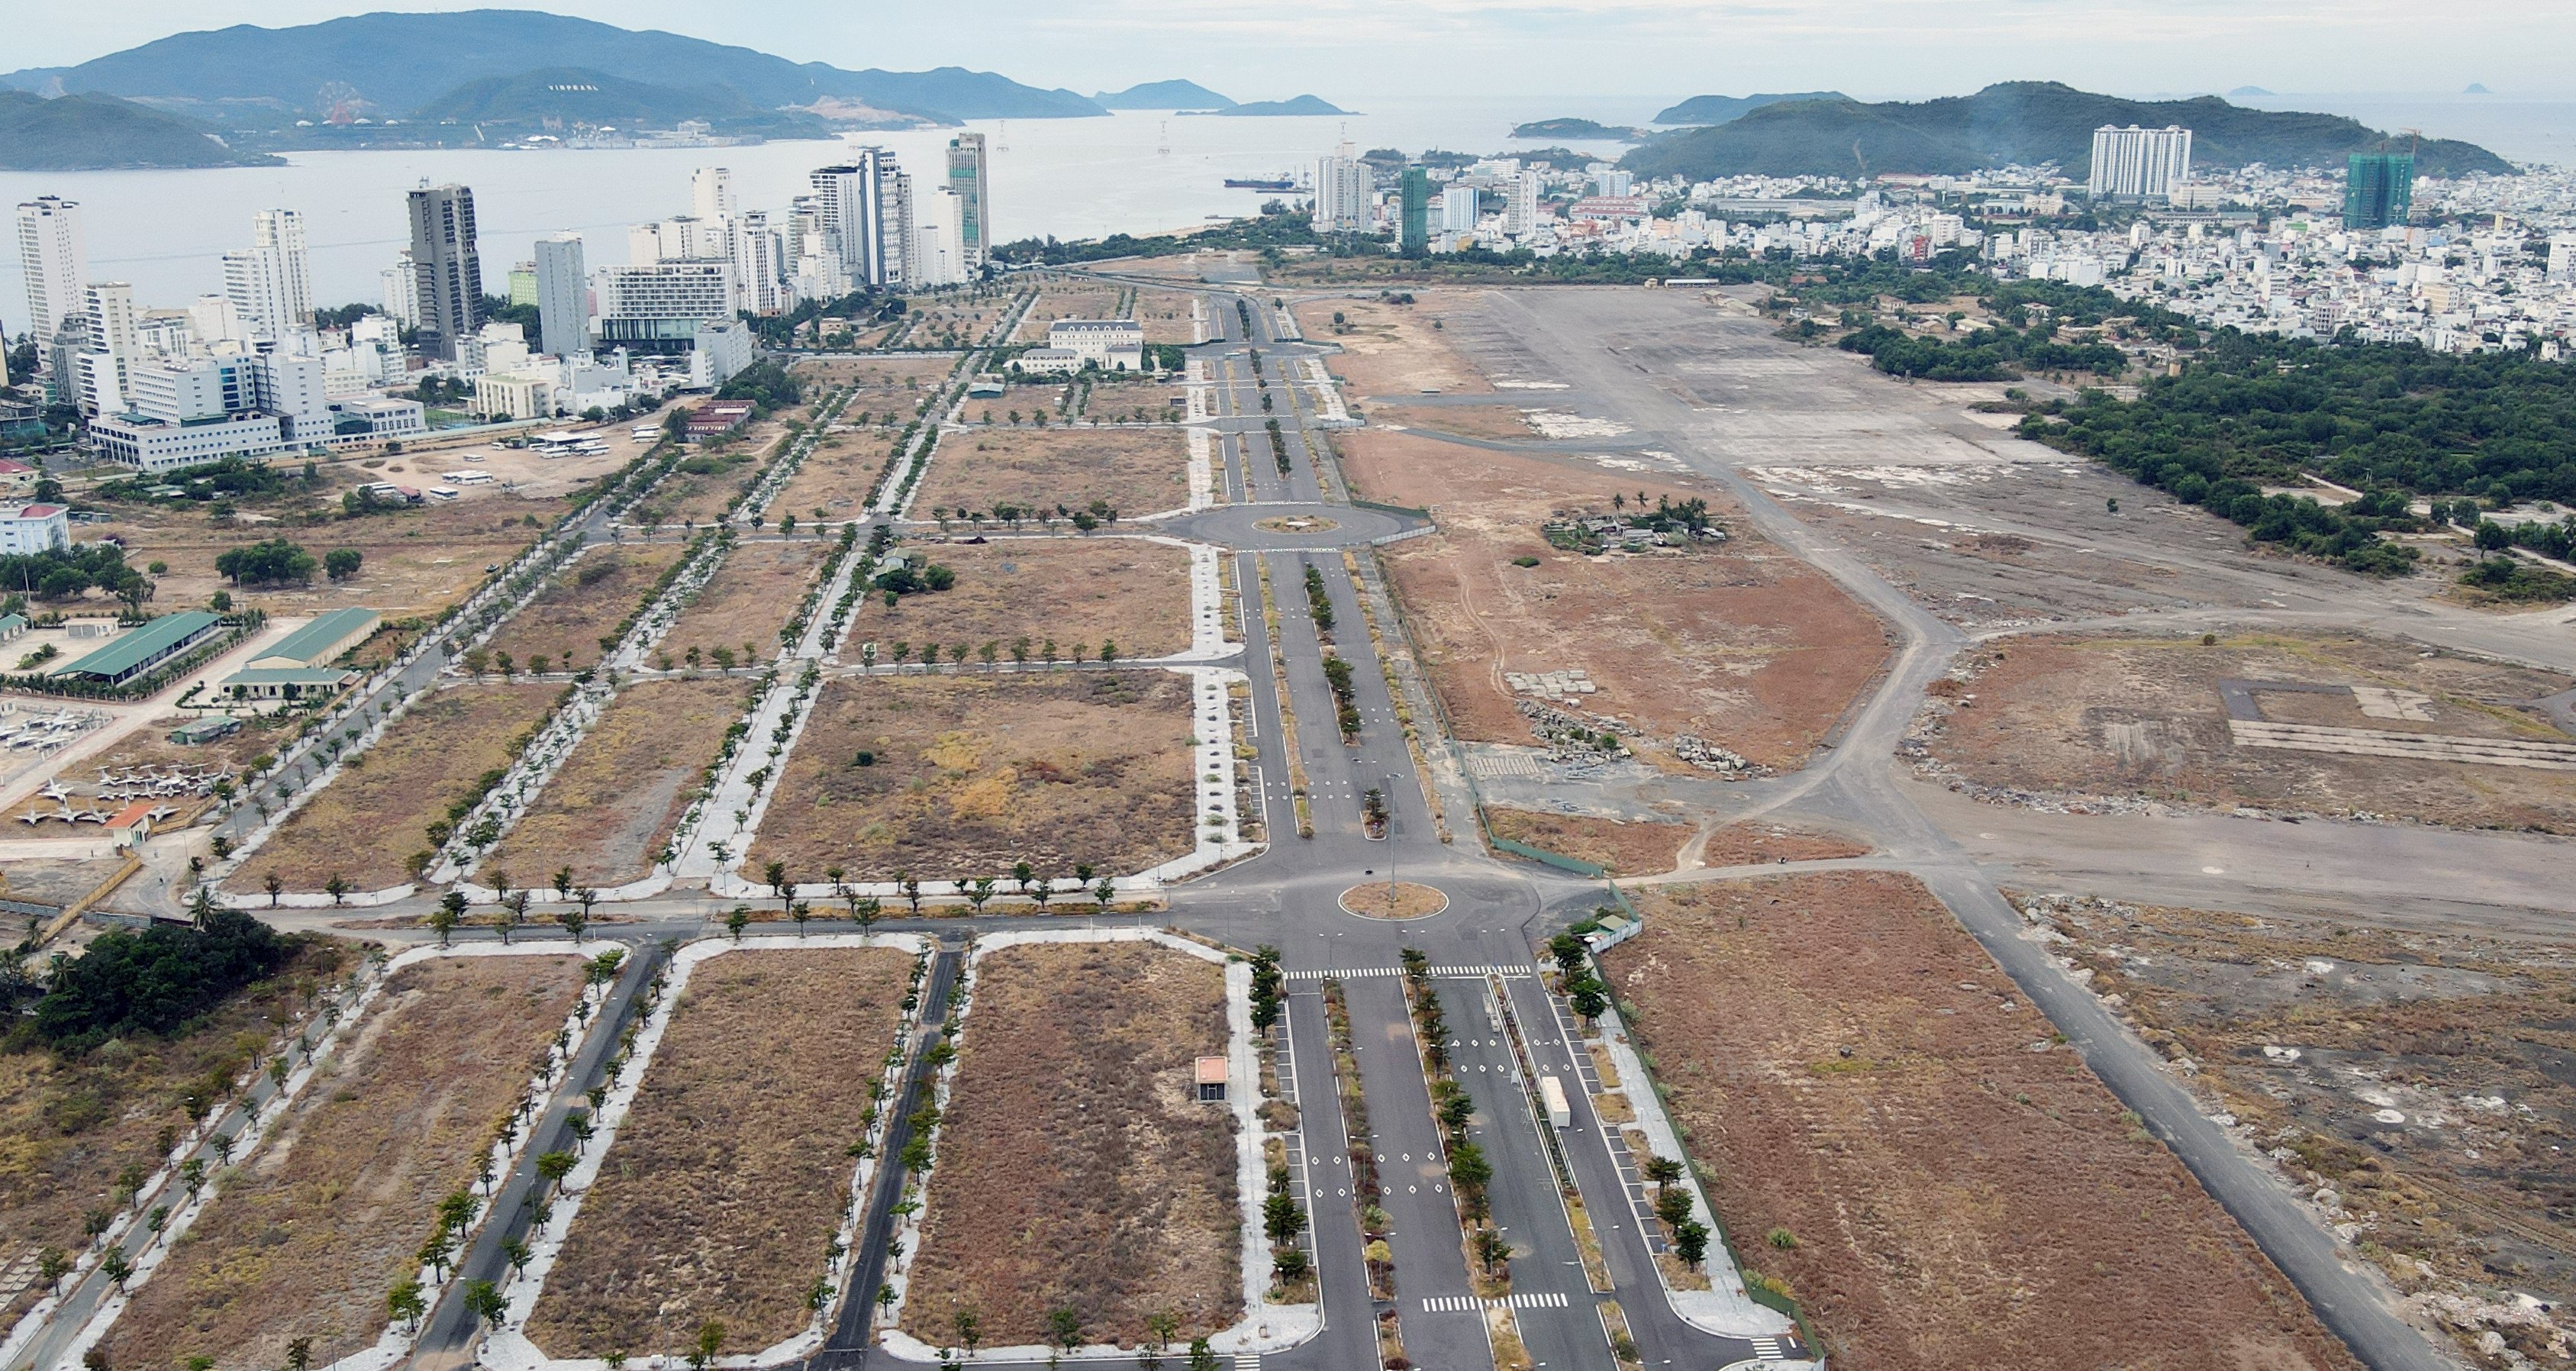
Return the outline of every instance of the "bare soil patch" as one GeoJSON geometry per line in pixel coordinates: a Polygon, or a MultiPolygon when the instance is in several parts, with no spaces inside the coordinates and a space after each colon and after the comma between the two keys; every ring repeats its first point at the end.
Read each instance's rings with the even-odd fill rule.
{"type": "Polygon", "coordinates": [[[668,473],[623,516],[628,522],[648,527],[678,525],[687,528],[721,521],[736,497],[752,490],[770,461],[784,450],[782,443],[788,436],[784,423],[774,419],[753,424],[736,435],[696,445],[677,467],[668,473]]]}
{"type": "Polygon", "coordinates": [[[1521,408],[1507,404],[1475,405],[1411,406],[1376,406],[1366,410],[1370,424],[1452,433],[1464,436],[1506,440],[1530,439],[1536,435],[1521,408]]]}
{"type": "Polygon", "coordinates": [[[854,393],[844,409],[845,422],[856,423],[862,412],[878,419],[890,412],[899,412],[906,421],[917,415],[920,403],[932,395],[956,364],[951,358],[874,357],[833,357],[799,360],[792,369],[796,377],[812,384],[815,394],[832,389],[848,388],[854,393]]]}
{"type": "MultiPolygon", "coordinates": [[[[158,606],[202,605],[219,589],[231,595],[236,606],[261,608],[273,615],[309,616],[333,608],[365,605],[396,619],[439,612],[482,584],[488,565],[506,564],[525,550],[566,507],[560,499],[528,499],[483,487],[464,498],[349,518],[337,514],[341,486],[328,487],[329,503],[310,510],[324,522],[310,523],[292,507],[248,506],[242,512],[261,521],[218,525],[199,506],[123,508],[112,522],[83,526],[83,542],[113,535],[126,541],[126,561],[139,569],[161,560],[168,569],[154,576],[158,606]],[[308,585],[235,586],[216,573],[215,562],[221,552],[282,536],[319,559],[339,547],[357,550],[363,558],[359,571],[346,582],[331,582],[318,571],[308,585]]],[[[411,483],[409,474],[388,477],[352,466],[348,486],[381,478],[411,483]]]]}
{"type": "Polygon", "coordinates": [[[408,857],[435,847],[424,834],[427,823],[443,819],[450,804],[468,795],[484,772],[509,766],[562,687],[539,684],[461,686],[438,690],[419,700],[377,745],[345,763],[340,775],[292,816],[230,878],[225,888],[237,894],[260,893],[265,876],[275,872],[288,891],[319,892],[336,873],[358,891],[387,888],[412,878],[408,857]]]}
{"type": "MultiPolygon", "coordinates": [[[[2058,896],[2017,899],[2032,922],[2067,936],[2094,989],[2159,1050],[2197,1063],[2197,1087],[2242,1122],[2256,1147],[2286,1149],[2281,1166],[2326,1222],[2361,1222],[2387,1276],[2407,1293],[2490,1301],[2498,1288],[2531,1293],[2563,1310],[2576,1293],[2576,1162],[2559,1145],[2576,1119],[2576,1083],[2563,1068],[2567,1003],[2576,990],[2576,946],[2467,936],[2387,931],[2327,920],[2285,919],[2058,896]]],[[[2511,1349],[2545,1362],[2547,1329],[2500,1320],[2493,1325],[2511,1349]]],[[[2468,1354],[2483,1329],[2481,1320],[2445,1320],[2468,1354]]]]}
{"type": "Polygon", "coordinates": [[[556,1357],[690,1353],[704,1321],[721,1321],[729,1345],[746,1352],[768,1347],[805,1328],[810,1316],[803,1298],[847,1209],[852,1162],[843,1149],[865,1135],[871,1087],[897,1037],[912,958],[892,948],[735,951],[695,966],[656,1054],[529,1320],[529,1338],[556,1357]]]}
{"type": "Polygon", "coordinates": [[[942,437],[911,505],[917,518],[938,510],[986,512],[999,503],[1034,508],[1083,510],[1100,500],[1118,514],[1136,516],[1183,508],[1188,504],[1188,446],[1182,431],[1170,428],[1042,429],[999,427],[947,433],[942,437]]]}
{"type": "Polygon", "coordinates": [[[1776,862],[1820,861],[1865,856],[1873,850],[1869,845],[1840,835],[1757,820],[1718,828],[1710,834],[1701,852],[1700,866],[1717,867],[1776,862]]]}
{"type": "Polygon", "coordinates": [[[1127,375],[1123,377],[1114,374],[1094,377],[1083,398],[1081,417],[1098,424],[1120,424],[1164,421],[1177,422],[1187,405],[1186,394],[1176,379],[1157,380],[1147,376],[1127,375]]]}
{"type": "Polygon", "coordinates": [[[326,1078],[313,1081],[265,1146],[222,1180],[223,1191],[114,1325],[104,1347],[116,1365],[169,1367],[194,1354],[214,1357],[222,1371],[282,1366],[290,1339],[310,1337],[312,1364],[323,1365],[371,1345],[386,1325],[385,1291],[417,1269],[416,1253],[435,1227],[438,1199],[474,1183],[474,1162],[526,1084],[583,985],[584,960],[571,956],[438,958],[401,971],[326,1078]]]}
{"type": "Polygon", "coordinates": [[[632,545],[612,544],[589,549],[565,566],[527,606],[495,630],[485,646],[496,655],[507,651],[522,668],[544,655],[551,670],[597,664],[614,644],[621,624],[634,615],[663,572],[685,552],[684,544],[638,543],[632,545]]]}
{"type": "Polygon", "coordinates": [[[1388,920],[1404,920],[1431,916],[1446,910],[1449,898],[1437,888],[1417,883],[1397,882],[1368,882],[1343,890],[1337,901],[1344,911],[1361,917],[1388,920]]]}
{"type": "Polygon", "coordinates": [[[1139,289],[1131,314],[1143,326],[1145,342],[1190,345],[1197,341],[1197,333],[1193,325],[1193,301],[1198,297],[1192,292],[1139,289]]]}
{"type": "Polygon", "coordinates": [[[1640,751],[1673,769],[1669,738],[1689,733],[1776,769],[1799,767],[1877,671],[1889,651],[1883,626],[1820,574],[1753,532],[1720,490],[1696,481],[1604,472],[1402,435],[1359,430],[1341,434],[1345,468],[1358,491],[1389,503],[1431,508],[1442,532],[1394,546],[1383,556],[1458,737],[1525,744],[1535,736],[1503,674],[1583,669],[1600,688],[1579,707],[1641,728],[1640,751]],[[1633,500],[1702,498],[1731,537],[1723,544],[1591,557],[1550,547],[1542,528],[1551,517],[1610,512],[1612,495],[1633,500]]]}
{"type": "Polygon", "coordinates": [[[996,949],[981,961],[967,1030],[928,1185],[929,1205],[901,1319],[904,1330],[935,1345],[955,1342],[953,1310],[975,1308],[988,1346],[1045,1342],[1048,1310],[1069,1306],[1081,1317],[1084,1341],[1135,1346],[1148,1337],[1147,1318],[1163,1310],[1176,1317],[1180,1342],[1230,1326],[1243,1313],[1235,1138],[1231,1112],[1195,1099],[1194,1059],[1228,1051],[1222,967],[1168,949],[1117,943],[1024,945],[996,949]]]}
{"type": "Polygon", "coordinates": [[[1048,285],[1041,293],[1021,322],[1016,337],[1017,341],[1043,343],[1053,322],[1066,319],[1100,320],[1119,317],[1118,308],[1125,291],[1120,286],[1048,285]]]}
{"type": "Polygon", "coordinates": [[[1713,1169],[1708,1195],[1748,1259],[1795,1290],[1831,1357],[1854,1370],[1959,1364],[2052,1371],[2069,1366],[2351,1368],[2359,1365],[2315,1320],[2296,1291],[2172,1155],[2138,1127],[1936,899],[1908,876],[1844,872],[1721,884],[1653,887],[1642,896],[1647,932],[1607,955],[1613,989],[1642,1013],[1639,1031],[1698,1159],[1713,1169]],[[1794,1248],[1754,1245],[1775,1228],[1794,1236],[1794,1248]]]}
{"type": "Polygon", "coordinates": [[[2391,732],[2568,741],[2530,702],[2565,688],[2561,675],[2446,655],[2422,656],[2408,645],[2354,636],[2298,638],[2267,634],[2232,636],[2206,647],[2197,638],[2045,637],[2023,639],[1967,659],[1968,680],[1929,704],[1930,755],[1941,768],[1972,784],[2010,792],[2133,796],[2180,804],[2396,815],[2442,825],[2576,832],[2576,773],[2426,760],[2305,752],[2235,744],[2217,683],[2226,679],[2399,689],[2429,697],[2424,719],[2370,717],[2350,693],[2257,692],[2256,702],[2269,720],[2391,732]]]}
{"type": "Polygon", "coordinates": [[[878,431],[863,430],[822,439],[768,509],[771,524],[790,513],[802,521],[840,521],[859,517],[891,454],[893,445],[890,437],[878,431]]]}
{"type": "Polygon", "coordinates": [[[1009,310],[1017,290],[996,288],[963,293],[948,293],[910,298],[910,310],[916,317],[905,343],[909,347],[971,348],[983,342],[1009,310]]]}
{"type": "Polygon", "coordinates": [[[522,883],[544,882],[557,868],[570,867],[578,884],[609,888],[648,876],[728,730],[748,706],[748,682],[735,678],[642,680],[622,690],[545,787],[535,805],[485,861],[482,871],[514,871],[522,883]]]}
{"type": "Polygon", "coordinates": [[[1084,863],[1105,874],[1129,874],[1186,855],[1194,848],[1189,679],[1177,672],[1147,671],[827,680],[761,824],[747,870],[778,859],[810,881],[831,865],[844,866],[853,880],[886,880],[906,871],[926,882],[1006,873],[1021,859],[1058,878],[1084,863]]]}
{"type": "Polygon", "coordinates": [[[1291,309],[1307,339],[1340,344],[1343,354],[1327,359],[1328,370],[1348,383],[1352,398],[1409,395],[1432,389],[1444,393],[1489,393],[1495,389],[1487,378],[1445,339],[1445,330],[1433,327],[1480,308],[1482,291],[1416,291],[1417,304],[1401,305],[1366,299],[1323,299],[1300,302],[1291,309]]]}
{"type": "MultiPolygon", "coordinates": [[[[13,1269],[48,1246],[78,1253],[84,1244],[83,1219],[88,1208],[110,1207],[119,1172],[130,1166],[157,1171],[170,1148],[159,1140],[164,1129],[183,1133],[190,1124],[189,1098],[217,1099],[257,1065],[258,1053],[311,1010],[312,993],[354,964],[354,950],[348,943],[314,938],[300,942],[294,957],[278,974],[241,990],[217,1007],[195,1031],[168,1040],[147,1034],[114,1040],[78,1057],[64,1057],[31,1042],[0,1049],[0,1225],[9,1236],[0,1245],[0,1269],[13,1269]]],[[[11,862],[11,893],[20,900],[57,898],[20,868],[53,864],[11,862]]],[[[43,1292],[29,1287],[0,1300],[0,1317],[16,1318],[43,1292]]],[[[77,898],[103,873],[82,873],[65,898],[77,898]]]]}
{"type": "Polygon", "coordinates": [[[1121,657],[1157,657],[1185,650],[1191,642],[1188,551],[1170,545],[1130,538],[1003,538],[984,543],[909,544],[957,574],[950,590],[901,598],[890,611],[880,599],[864,601],[853,614],[850,642],[877,641],[880,661],[889,661],[892,641],[908,638],[914,645],[997,644],[1001,660],[1010,661],[1012,645],[1026,638],[1033,660],[1043,660],[1043,644],[1053,640],[1063,657],[1080,644],[1094,657],[1103,640],[1114,642],[1121,657]]]}
{"type": "Polygon", "coordinates": [[[1681,847],[1688,842],[1694,831],[1690,825],[1647,821],[1627,822],[1611,819],[1490,806],[1485,813],[1495,835],[1604,867],[1606,874],[1628,876],[1665,872],[1675,869],[1681,847]]]}
{"type": "Polygon", "coordinates": [[[785,540],[745,539],[737,544],[674,622],[654,651],[659,655],[683,662],[693,647],[704,655],[721,646],[766,662],[779,656],[778,633],[802,603],[816,572],[833,547],[829,539],[802,536],[785,540]]]}

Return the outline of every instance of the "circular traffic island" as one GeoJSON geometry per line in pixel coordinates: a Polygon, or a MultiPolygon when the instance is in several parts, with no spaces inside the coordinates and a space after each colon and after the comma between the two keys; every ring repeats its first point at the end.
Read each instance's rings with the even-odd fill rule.
{"type": "Polygon", "coordinates": [[[1439,914],[1448,907],[1449,900],[1445,893],[1434,887],[1417,883],[1376,881],[1350,887],[1339,895],[1339,905],[1344,912],[1364,918],[1391,920],[1417,919],[1439,914]]]}
{"type": "Polygon", "coordinates": [[[1265,532],[1304,534],[1331,532],[1340,526],[1334,519],[1317,515],[1299,515],[1262,518],[1254,526],[1265,532]]]}

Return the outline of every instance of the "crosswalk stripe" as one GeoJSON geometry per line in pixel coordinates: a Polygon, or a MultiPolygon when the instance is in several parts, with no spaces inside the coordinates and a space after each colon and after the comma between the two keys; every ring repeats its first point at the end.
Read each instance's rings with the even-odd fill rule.
{"type": "MultiPolygon", "coordinates": [[[[1343,980],[1400,976],[1403,972],[1401,968],[1379,967],[1341,970],[1301,970],[1287,972],[1285,978],[1292,981],[1319,981],[1329,979],[1343,980]]],[[[1488,966],[1436,966],[1429,968],[1431,974],[1440,977],[1474,977],[1497,976],[1508,978],[1526,978],[1535,974],[1535,967],[1492,965],[1488,966]]]]}
{"type": "Polygon", "coordinates": [[[1775,1337],[1758,1336],[1749,1339],[1754,1349],[1757,1359],[1765,1361],[1783,1361],[1785,1357],[1779,1342],[1775,1337]]]}
{"type": "Polygon", "coordinates": [[[1243,1353],[1235,1355],[1234,1364],[1236,1371],[1259,1371],[1260,1361],[1259,1353],[1243,1353]]]}
{"type": "Polygon", "coordinates": [[[1570,1297],[1562,1292],[1530,1292],[1494,1299],[1463,1295],[1424,1297],[1422,1301],[1424,1312],[1476,1312],[1491,1308],[1538,1309],[1568,1308],[1571,1304],[1570,1297]]]}

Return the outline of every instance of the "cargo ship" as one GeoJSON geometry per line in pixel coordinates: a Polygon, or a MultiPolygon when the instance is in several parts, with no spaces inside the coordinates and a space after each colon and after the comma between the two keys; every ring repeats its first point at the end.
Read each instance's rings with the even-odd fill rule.
{"type": "Polygon", "coordinates": [[[1294,178],[1285,174],[1271,177],[1237,178],[1226,178],[1223,184],[1228,189],[1244,189],[1268,192],[1294,192],[1298,187],[1294,178]]]}

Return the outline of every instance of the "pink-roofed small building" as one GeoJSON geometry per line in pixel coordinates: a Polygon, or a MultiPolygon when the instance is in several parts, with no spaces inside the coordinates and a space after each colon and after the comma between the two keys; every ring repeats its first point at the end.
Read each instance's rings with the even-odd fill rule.
{"type": "Polygon", "coordinates": [[[0,504],[0,555],[24,556],[49,551],[67,550],[71,545],[67,507],[57,504],[29,503],[24,505],[0,504]]]}

